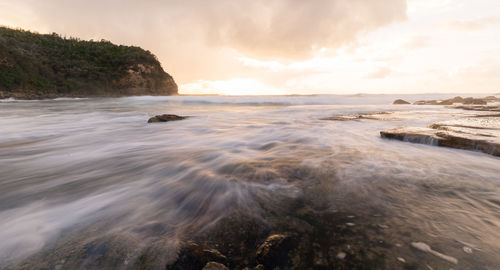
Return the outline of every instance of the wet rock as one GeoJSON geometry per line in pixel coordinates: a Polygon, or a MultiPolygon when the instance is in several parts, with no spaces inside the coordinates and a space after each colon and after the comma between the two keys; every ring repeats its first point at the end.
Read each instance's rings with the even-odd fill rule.
{"type": "Polygon", "coordinates": [[[336,258],[341,260],[346,259],[344,258],[348,255],[344,252],[339,252],[336,256],[336,258]]]}
{"type": "Polygon", "coordinates": [[[215,262],[210,262],[205,265],[205,267],[201,270],[228,270],[228,269],[225,265],[215,262]]]}
{"type": "Polygon", "coordinates": [[[276,267],[283,267],[289,264],[289,258],[288,253],[293,247],[292,243],[291,238],[285,235],[275,234],[268,237],[259,247],[256,253],[257,262],[263,265],[265,269],[273,269],[276,267]]]}
{"type": "Polygon", "coordinates": [[[473,252],[472,248],[467,246],[464,246],[463,249],[464,252],[468,254],[472,254],[473,252]]]}
{"type": "Polygon", "coordinates": [[[461,103],[467,105],[485,105],[489,102],[488,101],[492,102],[498,100],[494,97],[480,98],[471,98],[473,97],[463,98],[459,96],[452,98],[439,101],[435,100],[421,100],[414,103],[416,105],[452,105],[456,103],[461,103]]]}
{"type": "Polygon", "coordinates": [[[470,98],[465,98],[462,103],[465,105],[472,105],[470,104],[477,105],[486,105],[487,103],[487,101],[483,99],[477,99],[469,97],[470,98]]]}
{"type": "Polygon", "coordinates": [[[500,105],[464,105],[460,106],[455,106],[451,108],[458,109],[468,110],[475,111],[485,111],[496,112],[500,112],[500,105]]]}
{"type": "Polygon", "coordinates": [[[349,121],[366,119],[373,120],[387,120],[391,117],[388,116],[392,114],[391,112],[375,112],[377,113],[358,114],[342,115],[323,118],[320,120],[339,121],[349,121]]]}
{"type": "Polygon", "coordinates": [[[464,99],[462,97],[458,96],[456,97],[455,97],[451,99],[441,100],[443,101],[439,102],[439,105],[453,105],[455,103],[462,103],[464,99]]]}
{"type": "Polygon", "coordinates": [[[402,99],[398,99],[394,101],[393,104],[396,105],[402,105],[411,104],[411,103],[402,99]]]}
{"type": "Polygon", "coordinates": [[[476,117],[464,118],[432,124],[429,128],[409,127],[402,127],[380,132],[382,138],[395,139],[415,143],[426,144],[461,149],[479,151],[496,156],[500,156],[500,116],[482,116],[476,117]]]}
{"type": "Polygon", "coordinates": [[[417,105],[439,105],[439,102],[435,100],[430,100],[428,101],[422,100],[418,101],[417,101],[412,104],[417,105]]]}
{"type": "Polygon", "coordinates": [[[148,120],[148,123],[165,122],[183,120],[187,118],[187,117],[170,114],[162,114],[164,115],[159,115],[152,117],[148,120]]]}
{"type": "MultiPolygon", "coordinates": [[[[179,253],[177,260],[173,263],[166,266],[167,270],[197,269],[201,269],[205,266],[210,262],[222,264],[227,264],[227,258],[218,251],[214,249],[206,249],[197,244],[193,243],[188,243],[179,253]]],[[[219,268],[209,268],[212,269],[221,269],[219,268]]]]}

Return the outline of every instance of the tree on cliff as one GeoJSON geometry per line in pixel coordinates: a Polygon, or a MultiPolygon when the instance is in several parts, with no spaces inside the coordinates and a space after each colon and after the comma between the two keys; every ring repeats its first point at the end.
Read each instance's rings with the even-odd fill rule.
{"type": "Polygon", "coordinates": [[[26,31],[0,27],[0,98],[11,96],[25,98],[36,98],[66,96],[110,96],[133,95],[166,95],[177,94],[177,86],[171,76],[164,71],[156,57],[150,52],[134,46],[115,45],[106,40],[96,41],[84,41],[77,38],[64,38],[55,33],[43,35],[26,31]]]}

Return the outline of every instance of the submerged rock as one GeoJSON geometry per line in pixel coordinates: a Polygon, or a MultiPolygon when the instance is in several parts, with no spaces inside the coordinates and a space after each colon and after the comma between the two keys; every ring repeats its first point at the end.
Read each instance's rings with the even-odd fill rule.
{"type": "MultiPolygon", "coordinates": [[[[212,267],[216,267],[219,264],[224,264],[227,262],[227,258],[217,250],[213,249],[206,249],[197,244],[193,243],[188,243],[179,253],[177,260],[173,263],[166,266],[167,270],[197,269],[205,269],[208,265],[208,263],[212,263],[212,267]],[[218,264],[214,266],[213,262],[218,264]]],[[[207,268],[210,269],[225,269],[223,268],[207,268]]]]}
{"type": "Polygon", "coordinates": [[[201,270],[228,270],[228,269],[225,265],[215,262],[210,262],[205,265],[205,267],[201,270]]]}
{"type": "Polygon", "coordinates": [[[410,102],[400,99],[398,99],[394,101],[393,104],[396,105],[402,105],[411,104],[410,102]]]}
{"type": "Polygon", "coordinates": [[[401,127],[390,130],[380,132],[382,138],[395,139],[415,143],[419,143],[468,150],[479,151],[496,156],[500,156],[500,115],[495,115],[491,116],[482,116],[465,118],[442,122],[431,125],[429,128],[413,127],[401,127]]]}
{"type": "Polygon", "coordinates": [[[291,240],[288,236],[279,234],[275,234],[268,237],[259,247],[256,253],[256,258],[259,263],[264,265],[265,269],[273,269],[276,267],[282,267],[288,264],[289,258],[288,253],[293,247],[291,243],[291,240]]]}
{"type": "Polygon", "coordinates": [[[148,123],[165,122],[183,120],[187,118],[188,117],[169,114],[162,114],[164,115],[159,115],[152,117],[148,120],[148,123]]]}

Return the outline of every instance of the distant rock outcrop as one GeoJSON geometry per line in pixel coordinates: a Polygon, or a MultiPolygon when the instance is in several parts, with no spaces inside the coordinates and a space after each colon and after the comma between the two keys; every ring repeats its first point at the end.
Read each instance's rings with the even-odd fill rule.
{"type": "Polygon", "coordinates": [[[406,101],[402,99],[398,99],[394,101],[393,104],[396,105],[402,105],[411,104],[411,103],[406,101]]]}
{"type": "Polygon", "coordinates": [[[43,35],[26,31],[0,27],[0,98],[37,99],[63,97],[112,97],[138,95],[176,95],[178,90],[177,86],[172,77],[164,71],[156,57],[150,52],[137,47],[129,46],[115,45],[108,41],[85,41],[74,38],[63,38],[56,34],[43,35]]]}
{"type": "Polygon", "coordinates": [[[453,105],[455,103],[463,103],[464,99],[462,97],[458,96],[456,97],[455,97],[451,99],[444,100],[438,103],[440,105],[453,105]]]}
{"type": "Polygon", "coordinates": [[[500,99],[495,97],[496,96],[490,96],[483,98],[471,98],[473,97],[463,98],[459,96],[452,98],[439,101],[435,100],[421,100],[414,103],[414,105],[452,105],[458,103],[460,103],[466,105],[485,105],[489,103],[487,102],[500,102],[500,99]]]}

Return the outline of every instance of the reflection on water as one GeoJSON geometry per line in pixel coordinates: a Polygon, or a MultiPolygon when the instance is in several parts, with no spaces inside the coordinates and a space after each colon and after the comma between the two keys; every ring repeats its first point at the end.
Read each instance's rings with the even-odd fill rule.
{"type": "MultiPolygon", "coordinates": [[[[0,196],[0,266],[15,268],[21,264],[29,268],[136,268],[138,263],[161,268],[175,257],[177,248],[185,241],[194,240],[216,244],[222,252],[245,256],[255,251],[255,245],[271,232],[285,232],[298,238],[296,253],[303,266],[356,268],[465,269],[497,269],[500,263],[500,163],[498,158],[478,153],[382,140],[377,136],[380,130],[404,125],[423,126],[459,115],[475,113],[429,106],[416,107],[384,105],[395,97],[311,97],[256,98],[198,97],[91,99],[20,102],[0,102],[0,196]],[[318,120],[327,116],[395,110],[393,119],[337,122],[318,120]],[[148,117],[162,112],[193,116],[187,120],[169,123],[146,124],[148,117]]],[[[235,268],[245,265],[245,259],[235,259],[235,268]]]]}

